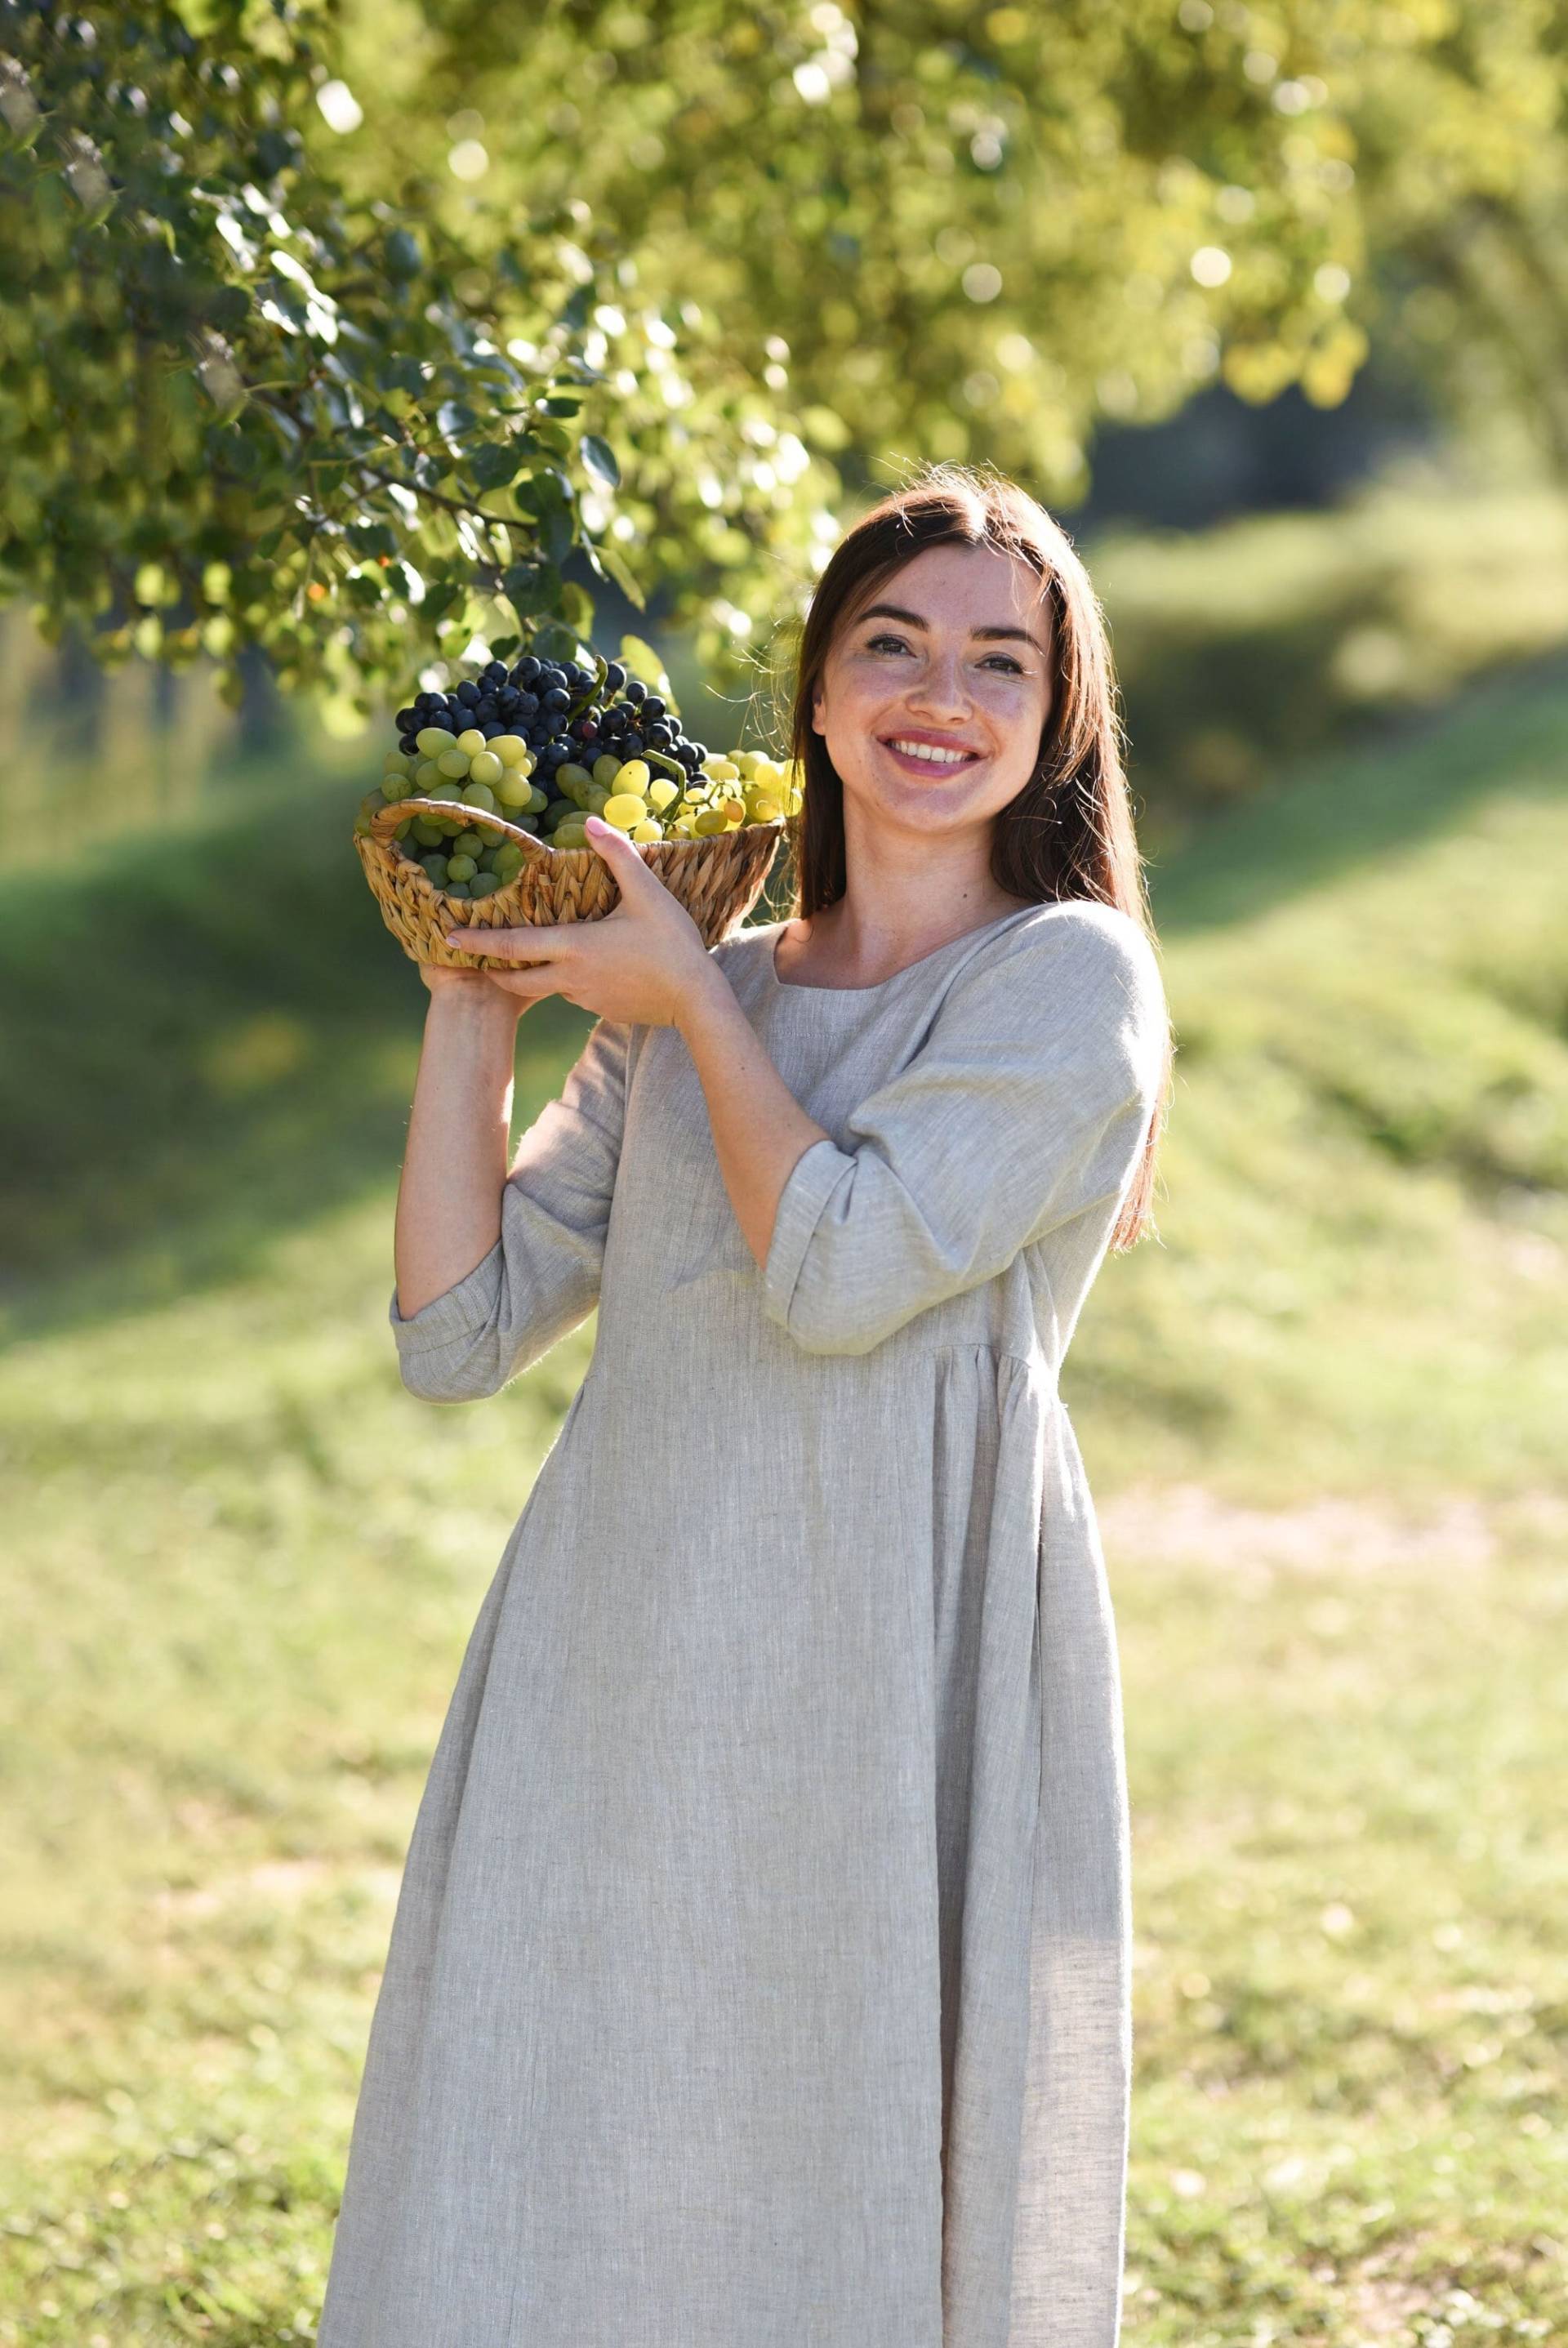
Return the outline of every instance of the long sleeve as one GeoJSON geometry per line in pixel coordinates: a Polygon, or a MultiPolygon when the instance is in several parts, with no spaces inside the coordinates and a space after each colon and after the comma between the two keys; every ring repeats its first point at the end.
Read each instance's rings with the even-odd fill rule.
{"type": "Polygon", "coordinates": [[[407,1319],[399,1313],[395,1285],[388,1310],[404,1383],[418,1396],[438,1403],[477,1399],[498,1391],[583,1320],[596,1303],[624,1126],[632,1026],[601,1019],[565,1080],[560,1097],[546,1105],[522,1138],[502,1190],[500,1236],[487,1255],[463,1278],[407,1319]]]}
{"type": "Polygon", "coordinates": [[[847,1117],[845,1148],[827,1138],[807,1147],[782,1191],[764,1270],[764,1311],[808,1352],[864,1354],[921,1312],[995,1277],[1026,1246],[1088,1207],[1121,1195],[1134,1173],[1161,1081],[1169,1024],[1156,956],[1141,929],[1116,909],[1078,901],[1049,905],[982,951],[960,973],[919,1052],[847,1117]]]}

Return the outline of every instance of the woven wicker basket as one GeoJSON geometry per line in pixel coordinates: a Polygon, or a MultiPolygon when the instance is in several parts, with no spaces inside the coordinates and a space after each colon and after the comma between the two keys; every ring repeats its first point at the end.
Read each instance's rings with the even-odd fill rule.
{"type": "MultiPolygon", "coordinates": [[[[521,846],[526,860],[515,879],[484,899],[450,899],[436,888],[420,864],[403,856],[394,837],[397,825],[417,812],[450,818],[455,802],[409,797],[375,813],[369,835],[356,833],[354,842],[387,926],[411,958],[418,963],[458,968],[511,968],[516,963],[447,946],[444,932],[462,927],[473,931],[601,919],[618,903],[621,892],[603,858],[593,848],[556,850],[514,824],[466,804],[460,808],[465,823],[496,831],[521,846]]],[[[694,839],[665,839],[642,846],[643,860],[691,914],[709,949],[732,932],[755,904],[764,887],[784,825],[778,819],[694,839]]]]}

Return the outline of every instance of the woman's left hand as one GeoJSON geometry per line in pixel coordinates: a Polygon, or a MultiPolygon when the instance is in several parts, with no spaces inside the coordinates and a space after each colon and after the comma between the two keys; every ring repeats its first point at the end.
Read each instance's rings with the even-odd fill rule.
{"type": "Polygon", "coordinates": [[[448,945],[521,964],[515,971],[487,971],[482,974],[505,992],[532,1001],[555,994],[601,1017],[618,1023],[654,1025],[676,1025],[686,1002],[712,968],[701,932],[687,911],[647,867],[635,842],[598,819],[589,819],[589,841],[603,856],[618,885],[621,900],[608,915],[593,921],[444,932],[448,945]]]}

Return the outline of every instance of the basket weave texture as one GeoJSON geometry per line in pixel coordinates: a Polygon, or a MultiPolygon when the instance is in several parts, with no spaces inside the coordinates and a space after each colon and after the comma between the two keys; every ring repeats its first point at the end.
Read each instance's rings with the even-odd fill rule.
{"type": "MultiPolygon", "coordinates": [[[[369,835],[355,833],[355,846],[387,926],[414,962],[447,967],[501,969],[518,966],[473,950],[449,948],[445,932],[555,924],[604,918],[620,901],[620,890],[603,858],[593,848],[555,850],[506,819],[464,805],[464,821],[517,841],[526,859],[516,878],[484,899],[452,900],[436,888],[420,864],[404,857],[393,834],[406,817],[421,811],[449,818],[454,802],[409,797],[375,813],[369,835]]],[[[784,825],[779,819],[694,839],[667,839],[641,845],[643,860],[691,914],[709,949],[728,934],[750,911],[764,887],[784,825]]]]}

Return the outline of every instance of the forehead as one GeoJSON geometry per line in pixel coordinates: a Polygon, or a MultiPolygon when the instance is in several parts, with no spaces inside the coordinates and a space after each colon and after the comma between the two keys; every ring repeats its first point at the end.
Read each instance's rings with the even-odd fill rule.
{"type": "Polygon", "coordinates": [[[1026,561],[990,547],[947,544],[924,549],[878,585],[857,599],[849,618],[879,604],[895,603],[935,627],[975,629],[994,625],[1038,625],[1045,616],[1046,582],[1026,561]]]}

